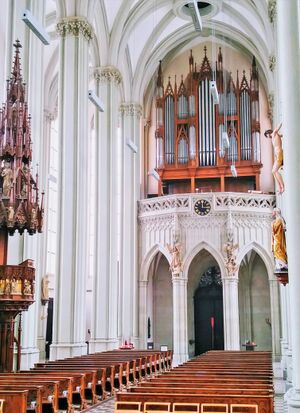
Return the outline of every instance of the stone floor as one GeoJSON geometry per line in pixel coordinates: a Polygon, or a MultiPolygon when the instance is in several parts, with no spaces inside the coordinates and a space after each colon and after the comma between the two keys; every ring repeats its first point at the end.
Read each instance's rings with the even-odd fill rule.
{"type": "Polygon", "coordinates": [[[114,405],[115,401],[114,397],[112,397],[100,403],[96,406],[92,407],[87,410],[85,410],[85,412],[90,413],[114,413],[114,405]]]}

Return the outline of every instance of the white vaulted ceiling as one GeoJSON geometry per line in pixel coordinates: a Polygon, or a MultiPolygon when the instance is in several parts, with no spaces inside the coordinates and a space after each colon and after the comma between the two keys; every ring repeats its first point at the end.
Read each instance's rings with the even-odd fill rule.
{"type": "MultiPolygon", "coordinates": [[[[93,11],[90,23],[94,26],[95,38],[93,42],[91,61],[92,66],[100,66],[113,65],[121,71],[126,82],[125,89],[125,95],[129,94],[128,98],[141,101],[143,95],[151,80],[160,60],[166,63],[175,57],[190,45],[194,45],[205,41],[209,35],[228,44],[247,56],[255,55],[261,73],[263,73],[265,86],[269,89],[273,89],[273,75],[269,68],[269,57],[275,53],[275,45],[273,31],[273,26],[268,17],[268,0],[205,0],[212,5],[212,11],[206,16],[202,16],[203,29],[201,33],[195,31],[191,17],[183,13],[184,7],[190,0],[76,0],[79,9],[81,2],[89,1],[90,7],[93,11]]],[[[62,3],[67,3],[71,0],[46,0],[47,14],[55,13],[55,7],[61,11],[65,9],[62,3]]]]}

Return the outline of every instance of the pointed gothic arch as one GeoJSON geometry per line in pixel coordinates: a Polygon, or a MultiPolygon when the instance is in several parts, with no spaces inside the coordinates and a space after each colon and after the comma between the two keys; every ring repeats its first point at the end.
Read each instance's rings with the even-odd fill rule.
{"type": "Polygon", "coordinates": [[[220,269],[221,274],[222,278],[226,273],[224,259],[220,252],[212,245],[209,243],[205,241],[201,241],[200,243],[195,245],[192,250],[187,253],[183,260],[183,271],[184,277],[188,279],[188,274],[190,266],[193,260],[196,256],[201,250],[205,250],[209,253],[210,253],[217,263],[220,269]]]}
{"type": "Polygon", "coordinates": [[[269,280],[273,280],[275,279],[274,275],[273,262],[272,258],[265,248],[257,242],[254,241],[244,246],[239,252],[237,256],[237,264],[240,265],[245,256],[249,253],[247,252],[253,251],[257,253],[260,258],[261,258],[265,265],[267,270],[269,280]]]}
{"type": "Polygon", "coordinates": [[[159,251],[167,260],[170,265],[171,261],[171,256],[166,247],[160,244],[155,244],[147,253],[142,260],[139,280],[148,282],[149,281],[148,277],[149,271],[150,266],[154,258],[159,251]]]}

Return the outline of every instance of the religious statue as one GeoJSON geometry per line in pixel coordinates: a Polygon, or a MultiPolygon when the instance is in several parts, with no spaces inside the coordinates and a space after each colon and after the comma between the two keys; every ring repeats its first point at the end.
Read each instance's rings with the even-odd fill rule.
{"type": "Polygon", "coordinates": [[[274,208],[273,213],[273,217],[274,219],[272,223],[272,251],[274,256],[275,262],[275,270],[287,270],[287,254],[286,250],[285,229],[285,223],[281,215],[281,212],[279,208],[274,208]]]}
{"type": "Polygon", "coordinates": [[[49,283],[50,283],[48,274],[47,274],[42,278],[41,289],[41,297],[42,303],[48,301],[49,301],[49,283]]]}
{"type": "Polygon", "coordinates": [[[3,168],[2,167],[1,176],[3,178],[2,193],[4,197],[9,197],[10,195],[11,186],[13,177],[13,172],[10,166],[10,162],[6,161],[3,168]]]}
{"type": "Polygon", "coordinates": [[[18,292],[18,281],[14,278],[13,277],[11,284],[11,293],[13,294],[17,294],[18,292]]]}
{"type": "Polygon", "coordinates": [[[173,276],[174,275],[179,275],[182,271],[181,251],[181,244],[178,240],[176,238],[173,245],[167,244],[168,249],[172,256],[172,258],[170,266],[170,270],[173,276]]]}
{"type": "Polygon", "coordinates": [[[7,218],[9,223],[12,223],[14,219],[14,210],[13,206],[9,206],[8,209],[8,218],[7,218]]]}
{"type": "Polygon", "coordinates": [[[229,275],[233,275],[237,272],[238,268],[238,266],[236,262],[236,257],[238,246],[238,244],[234,244],[233,241],[229,240],[224,244],[224,251],[226,255],[225,260],[225,266],[229,275]]]}
{"type": "Polygon", "coordinates": [[[11,280],[7,278],[5,281],[4,294],[6,295],[10,295],[11,293],[11,280]]]}
{"type": "Polygon", "coordinates": [[[27,195],[27,176],[29,169],[25,164],[22,169],[21,180],[21,195],[22,197],[26,197],[27,195]]]}
{"type": "Polygon", "coordinates": [[[36,208],[33,207],[31,211],[31,225],[36,225],[37,223],[37,213],[36,208]]]}
{"type": "Polygon", "coordinates": [[[279,194],[283,193],[285,188],[283,179],[279,171],[283,164],[283,158],[282,139],[282,135],[278,133],[282,125],[282,123],[280,123],[274,130],[270,129],[265,131],[264,135],[268,138],[271,138],[274,151],[274,162],[272,170],[273,175],[279,187],[279,194]]]}
{"type": "Polygon", "coordinates": [[[32,292],[31,285],[29,280],[25,279],[24,282],[23,295],[28,295],[32,294],[32,292]]]}

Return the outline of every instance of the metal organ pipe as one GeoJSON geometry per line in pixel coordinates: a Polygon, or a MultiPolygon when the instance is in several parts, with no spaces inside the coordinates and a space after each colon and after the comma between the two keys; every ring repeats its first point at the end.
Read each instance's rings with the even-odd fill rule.
{"type": "Polygon", "coordinates": [[[175,155],[174,148],[174,101],[172,96],[167,96],[166,100],[165,101],[165,147],[166,163],[170,164],[174,163],[174,153],[175,155]]]}
{"type": "Polygon", "coordinates": [[[206,144],[205,148],[206,156],[206,165],[209,165],[209,120],[209,99],[210,95],[209,90],[209,83],[208,79],[205,79],[204,88],[205,86],[205,136],[206,144]]]}
{"type": "Polygon", "coordinates": [[[163,140],[160,136],[156,141],[157,159],[157,168],[163,168],[164,164],[163,159],[163,140]]]}
{"type": "Polygon", "coordinates": [[[210,94],[209,85],[209,81],[210,80],[206,79],[200,82],[199,89],[199,149],[200,159],[201,165],[206,166],[210,166],[215,165],[216,159],[216,153],[215,130],[215,107],[212,98],[210,94]]]}
{"type": "Polygon", "coordinates": [[[225,151],[223,141],[223,133],[225,130],[224,124],[220,124],[219,127],[219,157],[223,158],[225,155],[225,151]]]}
{"type": "Polygon", "coordinates": [[[188,104],[186,96],[182,95],[180,95],[178,101],[178,117],[179,119],[183,119],[187,118],[188,114],[188,104]]]}
{"type": "Polygon", "coordinates": [[[183,138],[181,138],[179,142],[178,149],[178,163],[183,164],[187,163],[188,161],[188,146],[186,140],[183,138]]]}
{"type": "Polygon", "coordinates": [[[189,151],[190,151],[189,155],[191,160],[194,160],[196,157],[196,133],[195,128],[193,125],[189,127],[189,151]]]}
{"type": "Polygon", "coordinates": [[[250,160],[251,158],[252,147],[251,142],[251,130],[250,107],[250,97],[248,93],[244,90],[241,95],[241,117],[240,115],[241,121],[241,160],[250,160]]]}
{"type": "Polygon", "coordinates": [[[195,97],[194,95],[190,95],[189,98],[189,116],[195,116],[196,111],[195,108],[195,97]]]}

